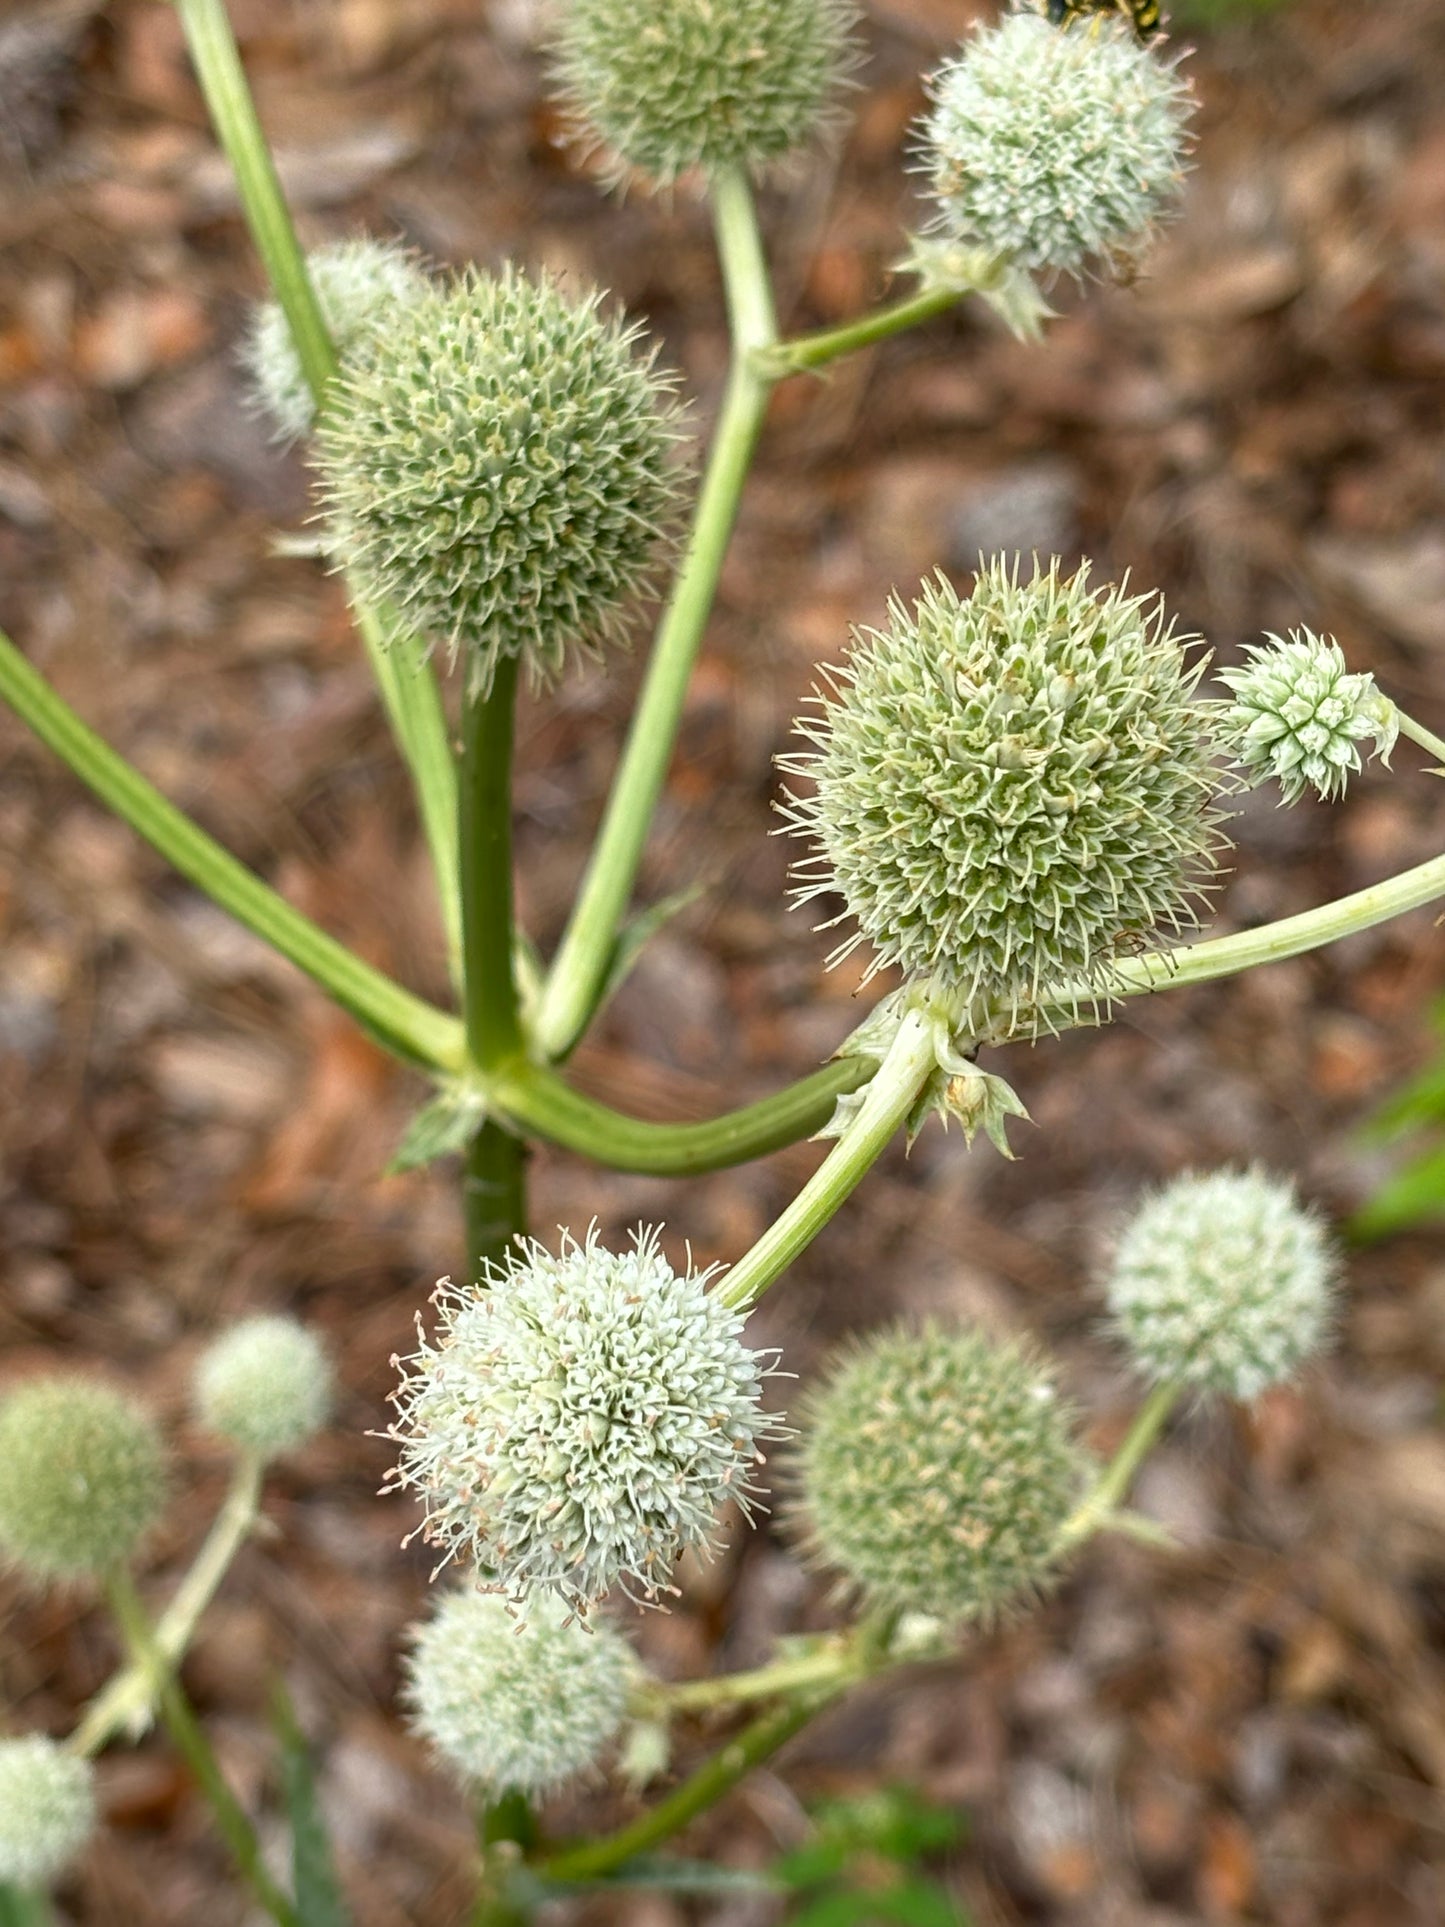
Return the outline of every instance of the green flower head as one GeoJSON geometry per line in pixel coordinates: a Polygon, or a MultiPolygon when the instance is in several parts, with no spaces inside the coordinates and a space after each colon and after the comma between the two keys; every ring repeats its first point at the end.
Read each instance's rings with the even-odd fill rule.
{"type": "Polygon", "coordinates": [[[1041,1589],[1057,1561],[1059,1534],[1081,1495],[1084,1465],[1069,1412],[1041,1361],[1026,1347],[992,1341],[976,1331],[929,1326],[872,1333],[845,1355],[803,1411],[799,1516],[809,1549],[819,1562],[840,1570],[869,1603],[951,1621],[988,1619],[1041,1589]]]}
{"type": "Polygon", "coordinates": [[[531,1600],[524,1624],[501,1598],[464,1588],[446,1594],[429,1620],[415,1631],[406,1687],[412,1726],[465,1782],[493,1797],[508,1791],[540,1796],[588,1768],[620,1730],[635,1665],[625,1639],[607,1623],[584,1624],[550,1593],[531,1600]]]}
{"type": "Polygon", "coordinates": [[[561,26],[557,68],[563,95],[576,120],[611,153],[619,176],[631,167],[664,187],[694,168],[710,173],[735,166],[754,172],[789,156],[836,120],[835,97],[859,58],[853,31],[859,14],[852,0],[569,0],[561,26]]]}
{"type": "Polygon", "coordinates": [[[626,606],[650,587],[661,541],[677,506],[679,417],[673,386],[636,347],[637,331],[602,318],[598,295],[568,301],[554,285],[508,270],[495,277],[471,269],[399,309],[342,381],[315,442],[335,547],[368,600],[394,602],[408,624],[464,661],[471,696],[486,695],[500,660],[519,657],[535,680],[553,680],[572,652],[593,652],[624,634],[626,606]]]}
{"type": "Polygon", "coordinates": [[[741,1344],[742,1319],[706,1290],[709,1274],[675,1273],[651,1232],[639,1232],[632,1250],[614,1255],[592,1233],[581,1244],[567,1235],[557,1256],[527,1241],[478,1287],[439,1287],[440,1329],[405,1364],[392,1434],[401,1448],[395,1483],[417,1490],[425,1507],[424,1536],[447,1556],[472,1560],[484,1585],[522,1602],[546,1588],[582,1609],[619,1583],[649,1599],[667,1588],[678,1552],[711,1544],[719,1511],[729,1499],[747,1508],[763,1440],[776,1433],[760,1402],[767,1361],[741,1344]]]}
{"type": "Polygon", "coordinates": [[[1248,645],[1246,667],[1220,672],[1219,678],[1233,693],[1233,701],[1220,705],[1217,728],[1250,782],[1272,778],[1280,784],[1284,804],[1294,803],[1310,788],[1327,801],[1342,795],[1350,775],[1361,769],[1360,742],[1367,739],[1386,764],[1399,732],[1398,714],[1367,672],[1349,673],[1343,652],[1334,639],[1303,629],[1291,631],[1287,640],[1271,634],[1264,645],[1248,645]]]}
{"type": "Polygon", "coordinates": [[[82,1850],[95,1830],[97,1815],[93,1766],[48,1738],[37,1734],[0,1740],[0,1881],[22,1889],[43,1889],[59,1878],[82,1850]]]}
{"type": "Polygon", "coordinates": [[[285,1316],[259,1315],[239,1322],[215,1340],[198,1361],[195,1383],[196,1412],[203,1425],[239,1448],[268,1460],[298,1447],[324,1426],[331,1412],[334,1381],[331,1363],[320,1340],[296,1321],[285,1316]]]}
{"type": "Polygon", "coordinates": [[[800,869],[800,900],[839,892],[859,929],[834,956],[867,939],[885,962],[1018,1025],[1044,995],[1063,986],[1103,992],[1121,945],[1191,924],[1216,865],[1221,841],[1207,712],[1194,691],[1199,673],[1153,600],[1089,587],[1086,569],[1065,580],[1053,568],[1022,582],[1016,569],[994,560],[962,600],[945,579],[926,584],[911,613],[895,601],[885,629],[858,633],[852,657],[801,732],[816,747],[782,766],[812,780],[812,794],[789,797],[785,817],[816,844],[818,855],[800,869]]]}

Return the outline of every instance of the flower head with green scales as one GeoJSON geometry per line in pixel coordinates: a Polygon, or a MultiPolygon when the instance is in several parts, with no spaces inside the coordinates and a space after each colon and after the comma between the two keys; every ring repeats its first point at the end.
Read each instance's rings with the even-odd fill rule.
{"type": "Polygon", "coordinates": [[[67,1870],[94,1832],[98,1815],[92,1765],[46,1737],[36,1734],[0,1740],[0,1881],[25,1890],[46,1888],[67,1870]]]}
{"type": "Polygon", "coordinates": [[[1253,784],[1272,778],[1281,785],[1283,803],[1293,804],[1310,788],[1327,801],[1342,795],[1350,775],[1362,768],[1358,744],[1366,738],[1386,764],[1399,732],[1398,713],[1367,672],[1350,673],[1337,641],[1300,628],[1284,639],[1271,634],[1264,645],[1247,645],[1248,663],[1242,668],[1220,672],[1219,679],[1232,691],[1233,701],[1220,706],[1217,730],[1253,784]]]}
{"type": "Polygon", "coordinates": [[[607,1623],[584,1624],[554,1596],[545,1593],[532,1602],[524,1625],[498,1597],[462,1587],[445,1595],[429,1620],[415,1631],[406,1689],[413,1727],[465,1782],[493,1797],[509,1791],[540,1796],[590,1768],[621,1727],[636,1666],[626,1641],[607,1623]]]}
{"type": "Polygon", "coordinates": [[[1258,1169],[1182,1175],[1143,1201],[1123,1229],[1106,1281],[1111,1328],[1147,1378],[1160,1383],[1175,1382],[1245,1401],[1288,1379],[1325,1342],[1331,1330],[1339,1260],[1321,1220],[1299,1204],[1292,1185],[1258,1169]]]}
{"type": "Polygon", "coordinates": [[[877,953],[872,969],[888,964],[1017,1024],[1020,1011],[1066,983],[1104,992],[1121,944],[1192,923],[1221,846],[1207,711],[1194,692],[1199,673],[1153,600],[1089,587],[1086,570],[1062,579],[1055,566],[1027,581],[995,559],[963,600],[944,578],[925,585],[912,613],[895,601],[886,629],[859,632],[851,659],[802,731],[815,748],[782,766],[813,781],[812,794],[787,798],[788,824],[815,841],[819,854],[801,868],[800,901],[838,891],[859,928],[834,958],[868,939],[877,953]]]}
{"type": "Polygon", "coordinates": [[[856,1344],[804,1406],[798,1515],[810,1550],[820,1562],[839,1569],[870,1604],[949,1620],[988,1619],[1041,1589],[1056,1562],[1060,1531],[1079,1500],[1085,1467],[1069,1413],[1044,1366],[1030,1350],[965,1329],[947,1330],[931,1325],[878,1332],[856,1344]]]}
{"type": "MultiPolygon", "coordinates": [[[[307,268],[324,322],[343,367],[351,361],[393,310],[422,296],[431,285],[427,276],[404,248],[369,238],[358,238],[320,248],[307,256],[307,268]]],[[[241,352],[255,403],[271,423],[279,441],[294,442],[311,432],[317,410],[280,303],[273,299],[256,304],[241,352]]]]}
{"type": "Polygon", "coordinates": [[[837,120],[835,97],[860,59],[854,32],[859,10],[850,0],[569,0],[559,35],[557,75],[573,117],[611,153],[618,176],[631,167],[664,187],[695,167],[710,173],[735,166],[754,172],[785,159],[837,120]]]}
{"type": "Polygon", "coordinates": [[[602,318],[595,293],[577,302],[508,268],[496,278],[471,269],[396,311],[363,360],[348,371],[316,439],[316,451],[335,547],[367,598],[393,601],[408,624],[464,661],[471,695],[487,693],[499,660],[518,656],[536,680],[558,676],[571,652],[593,652],[624,634],[626,604],[646,591],[679,495],[679,413],[672,381],[635,349],[639,331],[602,318]]]}
{"type": "Polygon", "coordinates": [[[33,1578],[46,1582],[98,1575],[128,1560],[163,1509],[167,1488],[164,1451],[154,1423],[143,1407],[105,1384],[82,1378],[39,1378],[20,1385],[0,1402],[0,1554],[33,1578]]]}
{"type": "Polygon", "coordinates": [[[333,1403],[334,1373],[322,1341],[295,1320],[284,1316],[260,1315],[239,1322],[215,1340],[199,1360],[195,1378],[195,1412],[204,1426],[241,1449],[268,1460],[301,1446],[327,1422],[333,1403]]]}
{"type": "Polygon", "coordinates": [[[933,105],[921,128],[920,159],[938,206],[934,227],[947,242],[981,250],[1017,267],[1051,274],[1086,271],[1094,264],[1125,270],[1138,260],[1177,201],[1183,177],[1192,93],[1174,69],[1139,44],[1127,22],[1096,16],[1063,30],[1030,12],[1015,12],[975,29],[959,54],[932,81],[933,105]]]}
{"type": "Polygon", "coordinates": [[[759,1403],[768,1363],[741,1343],[742,1319],[705,1289],[711,1273],[674,1272],[652,1232],[638,1232],[631,1250],[616,1255],[599,1244],[594,1228],[581,1243],[566,1235],[557,1256],[527,1241],[478,1287],[438,1287],[439,1331],[405,1362],[391,1435],[401,1447],[395,1483],[418,1491],[425,1508],[423,1536],[446,1554],[475,1562],[482,1585],[521,1601],[543,1589],[582,1609],[618,1584],[649,1600],[667,1587],[679,1551],[711,1545],[720,1508],[730,1500],[747,1510],[763,1441],[778,1433],[759,1403]]]}

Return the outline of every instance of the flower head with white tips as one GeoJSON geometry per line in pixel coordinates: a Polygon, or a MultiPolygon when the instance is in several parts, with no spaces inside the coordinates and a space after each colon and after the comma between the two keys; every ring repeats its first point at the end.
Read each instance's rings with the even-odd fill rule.
{"type": "Polygon", "coordinates": [[[1283,803],[1293,804],[1310,788],[1326,801],[1342,795],[1350,776],[1361,768],[1360,743],[1367,740],[1386,764],[1399,732],[1398,714],[1367,672],[1348,672],[1345,655],[1335,639],[1297,628],[1285,639],[1271,634],[1264,645],[1247,645],[1245,667],[1220,672],[1220,679],[1232,692],[1233,700],[1221,708],[1218,730],[1251,783],[1273,778],[1281,786],[1283,803]]]}

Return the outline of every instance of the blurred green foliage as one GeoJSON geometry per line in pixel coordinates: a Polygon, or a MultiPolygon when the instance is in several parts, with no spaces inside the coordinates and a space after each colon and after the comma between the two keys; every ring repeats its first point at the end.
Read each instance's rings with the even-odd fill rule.
{"type": "Polygon", "coordinates": [[[1367,1126],[1366,1141],[1377,1144],[1413,1139],[1413,1148],[1405,1163],[1380,1185],[1347,1226],[1352,1238],[1365,1243],[1422,1223],[1445,1221],[1445,1003],[1444,999],[1432,1008],[1430,1022],[1438,1040],[1435,1053],[1421,1072],[1384,1104],[1367,1126]]]}
{"type": "Polygon", "coordinates": [[[785,1916],[786,1927],[882,1927],[882,1923],[897,1923],[899,1927],[970,1927],[944,1886],[922,1865],[956,1845],[964,1830],[962,1815],[924,1801],[907,1788],[891,1787],[823,1803],[811,1810],[815,1833],[807,1845],[783,1857],[769,1872],[777,1885],[795,1896],[785,1916]]]}

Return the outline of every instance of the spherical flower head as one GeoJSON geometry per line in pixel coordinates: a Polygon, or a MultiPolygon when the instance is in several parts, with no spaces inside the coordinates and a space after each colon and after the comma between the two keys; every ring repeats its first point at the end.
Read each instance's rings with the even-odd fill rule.
{"type": "Polygon", "coordinates": [[[331,1413],[334,1384],[332,1366],[320,1339],[292,1318],[263,1314],[239,1322],[210,1345],[198,1363],[194,1385],[196,1413],[203,1426],[245,1451],[266,1461],[300,1446],[324,1426],[331,1413]]]}
{"type": "Polygon", "coordinates": [[[747,1508],[762,1441],[776,1432],[759,1405],[767,1361],[741,1344],[742,1320],[705,1289],[711,1273],[675,1273],[649,1231],[621,1255],[607,1251],[592,1230],[581,1244],[568,1235],[556,1256],[527,1241],[478,1287],[439,1287],[440,1329],[405,1365],[392,1435],[402,1447],[395,1481],[418,1491],[426,1507],[423,1535],[447,1554],[475,1561],[482,1583],[521,1601],[542,1587],[582,1609],[619,1583],[648,1600],[666,1587],[678,1551],[711,1544],[718,1510],[730,1499],[747,1508]]]}
{"type": "MultiPolygon", "coordinates": [[[[343,366],[354,357],[393,309],[418,298],[429,286],[428,278],[408,253],[400,247],[365,237],[326,246],[309,255],[306,263],[322,316],[343,366]]],[[[292,443],[309,433],[315,418],[315,401],[304,375],[281,304],[273,299],[257,304],[241,351],[255,402],[272,424],[278,440],[292,443]]]]}
{"type": "Polygon", "coordinates": [[[662,534],[672,518],[680,486],[673,448],[681,433],[673,386],[636,347],[637,331],[602,317],[597,294],[577,301],[509,269],[496,278],[471,269],[404,306],[348,373],[317,437],[316,450],[336,546],[367,599],[394,601],[409,625],[465,660],[471,695],[486,695],[500,659],[519,657],[537,680],[559,674],[570,650],[592,651],[623,634],[625,605],[649,586],[662,534]]]}
{"type": "Polygon", "coordinates": [[[755,172],[794,153],[835,119],[834,98],[859,58],[854,32],[859,12],[851,0],[570,0],[561,29],[556,69],[565,100],[577,121],[611,152],[619,176],[630,166],[664,187],[694,167],[709,172],[736,166],[755,172]]]}
{"type": "Polygon", "coordinates": [[[634,1667],[630,1648],[618,1632],[604,1622],[585,1624],[551,1593],[532,1600],[523,1623],[501,1598],[466,1588],[445,1595],[430,1620],[415,1632],[406,1685],[412,1726],[466,1782],[492,1797],[509,1791],[541,1795],[589,1768],[616,1734],[623,1720],[634,1667]]]}
{"type": "Polygon", "coordinates": [[[46,1888],[65,1872],[95,1830],[97,1812],[91,1764],[42,1735],[0,1740],[0,1881],[24,1889],[46,1888]]]}
{"type": "Polygon", "coordinates": [[[1059,1533],[1079,1499],[1084,1469],[1069,1413],[1047,1370],[1030,1350],[968,1330],[930,1326],[876,1332],[855,1346],[805,1408],[798,1511],[814,1556],[841,1571],[869,1604],[953,1621],[991,1619],[1010,1604],[1037,1593],[1057,1560],[1059,1533]]]}
{"type": "Polygon", "coordinates": [[[127,1560],[162,1510],[167,1493],[162,1443],[150,1415],[130,1398],[103,1384],[80,1378],[42,1378],[23,1383],[0,1402],[0,1555],[37,1580],[63,1580],[101,1573],[127,1560]]]}
{"type": "Polygon", "coordinates": [[[1121,272],[1134,265],[1179,197],[1192,92],[1174,69],[1139,44],[1128,22],[1096,14],[1061,29],[1031,12],[1014,12],[992,26],[977,26],[960,53],[932,79],[933,106],[921,129],[921,162],[937,202],[936,229],[951,242],[983,249],[1005,263],[1047,274],[1083,271],[1096,264],[1121,272]]]}
{"type": "Polygon", "coordinates": [[[1106,1283],[1112,1327],[1144,1375],[1157,1382],[1178,1382],[1247,1402],[1287,1379],[1325,1342],[1331,1328],[1338,1259],[1319,1217],[1300,1206],[1292,1185],[1258,1169],[1182,1175],[1143,1201],[1123,1230],[1106,1283]]]}
{"type": "Polygon", "coordinates": [[[1358,744],[1367,737],[1385,762],[1399,733],[1398,714],[1367,672],[1348,673],[1344,654],[1336,640],[1302,629],[1291,631],[1287,640],[1271,634],[1264,645],[1248,645],[1246,667],[1220,672],[1220,680],[1234,693],[1232,702],[1222,705],[1218,728],[1249,780],[1256,783],[1272,777],[1280,784],[1283,803],[1294,803],[1310,788],[1326,801],[1338,797],[1361,764],[1358,744]]]}
{"type": "Polygon", "coordinates": [[[965,600],[943,578],[926,585],[911,614],[895,601],[887,628],[857,633],[852,657],[801,732],[816,750],[783,762],[784,770],[812,778],[813,794],[789,798],[784,814],[820,851],[800,869],[799,899],[838,891],[859,928],[834,959],[867,938],[883,962],[1017,1021],[1020,1009],[1061,984],[1102,986],[1121,946],[1159,928],[1190,924],[1220,846],[1206,711],[1194,693],[1198,675],[1156,604],[1116,589],[1090,591],[1086,570],[1062,580],[1054,568],[1025,582],[1001,561],[986,564],[965,600]]]}

